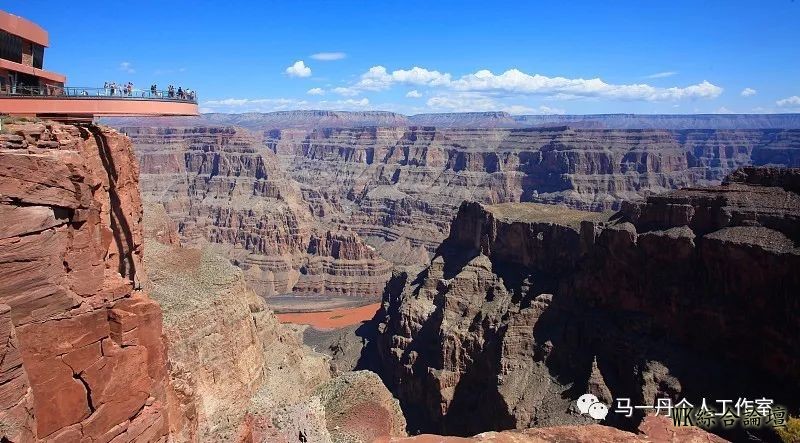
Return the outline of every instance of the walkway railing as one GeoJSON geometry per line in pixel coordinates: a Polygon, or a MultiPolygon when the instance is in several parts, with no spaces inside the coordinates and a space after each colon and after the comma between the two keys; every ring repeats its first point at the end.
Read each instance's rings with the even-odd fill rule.
{"type": "Polygon", "coordinates": [[[197,95],[193,91],[179,95],[177,89],[172,91],[132,89],[129,94],[126,90],[119,88],[104,88],[65,87],[51,86],[17,86],[13,88],[6,87],[5,89],[0,89],[0,97],[7,96],[33,98],[57,98],[80,99],[123,99],[146,100],[173,101],[197,103],[197,95]]]}

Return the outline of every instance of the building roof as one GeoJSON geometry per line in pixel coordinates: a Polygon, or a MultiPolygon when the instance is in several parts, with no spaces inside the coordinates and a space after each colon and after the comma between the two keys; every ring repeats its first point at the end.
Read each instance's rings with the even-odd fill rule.
{"type": "Polygon", "coordinates": [[[42,27],[24,18],[0,10],[0,29],[45,47],[49,46],[49,35],[42,27]]]}

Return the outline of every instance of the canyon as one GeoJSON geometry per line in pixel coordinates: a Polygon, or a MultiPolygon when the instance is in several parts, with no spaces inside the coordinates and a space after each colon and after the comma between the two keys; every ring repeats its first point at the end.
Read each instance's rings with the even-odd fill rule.
{"type": "MultiPolygon", "coordinates": [[[[375,326],[384,380],[402,402],[410,426],[434,433],[469,435],[491,430],[587,422],[570,411],[571,400],[588,391],[608,405],[615,398],[627,398],[637,405],[654,405],[657,398],[686,398],[695,405],[702,398],[772,398],[791,409],[796,408],[800,362],[797,351],[800,323],[797,319],[800,257],[800,169],[742,168],[718,186],[685,188],[626,203],[615,214],[586,212],[557,206],[528,203],[483,204],[463,202],[447,237],[426,267],[394,273],[375,326]]],[[[606,421],[633,430],[643,413],[637,410],[629,420],[620,414],[606,421]]],[[[735,441],[749,437],[743,432],[727,435],[735,441]]]]}
{"type": "MultiPolygon", "coordinates": [[[[460,441],[458,437],[406,436],[422,432],[468,437],[470,441],[725,441],[696,428],[677,428],[639,412],[628,418],[613,414],[600,424],[574,410],[574,399],[588,391],[608,404],[620,396],[645,405],[660,397],[769,397],[795,411],[800,367],[796,351],[800,323],[790,314],[798,309],[800,250],[800,132],[792,129],[605,129],[567,126],[523,128],[416,127],[382,112],[383,126],[364,127],[373,114],[286,113],[269,118],[302,120],[294,126],[258,129],[259,115],[215,116],[196,126],[174,118],[154,126],[126,119],[119,131],[100,125],[21,120],[4,123],[0,141],[0,310],[6,345],[0,365],[0,433],[9,441],[303,441],[460,441]],[[318,340],[348,355],[323,355],[305,344],[313,329],[279,322],[269,303],[290,296],[309,306],[334,298],[356,306],[383,301],[373,320],[318,340]],[[250,128],[228,125],[228,117],[250,128]],[[339,118],[339,128],[324,127],[339,118]]],[[[736,441],[742,434],[721,434],[736,441]]]]}
{"type": "Polygon", "coordinates": [[[214,244],[198,248],[182,246],[176,224],[163,206],[147,203],[144,211],[139,190],[139,168],[129,139],[110,128],[88,124],[74,125],[39,121],[5,120],[0,138],[0,307],[5,338],[0,366],[0,440],[12,442],[52,441],[57,442],[90,441],[110,442],[223,441],[256,442],[296,441],[301,432],[311,441],[330,442],[344,423],[351,442],[405,436],[405,423],[397,402],[376,375],[362,371],[332,377],[328,358],[302,345],[299,331],[279,323],[262,299],[246,286],[244,274],[214,244]],[[354,394],[341,386],[359,386],[354,394]],[[358,419],[367,413],[371,420],[358,419]]]}
{"type": "MultiPolygon", "coordinates": [[[[355,294],[376,298],[392,267],[426,263],[437,246],[447,237],[452,219],[462,201],[476,201],[484,203],[527,202],[565,205],[572,208],[599,212],[619,209],[623,201],[641,200],[649,195],[683,187],[713,185],[741,166],[755,165],[800,167],[800,131],[794,115],[748,116],[688,116],[681,119],[661,116],[590,116],[610,128],[555,126],[520,128],[492,127],[492,118],[512,118],[502,113],[444,114],[405,117],[398,114],[300,111],[263,114],[207,115],[197,118],[157,121],[145,119],[118,119],[111,121],[132,138],[143,168],[144,199],[164,203],[179,223],[183,236],[232,245],[230,257],[248,271],[248,280],[259,294],[304,293],[355,294]],[[211,171],[198,157],[230,158],[237,163],[231,144],[237,144],[270,168],[267,180],[249,173],[260,189],[229,190],[234,176],[242,186],[242,171],[211,171]],[[321,225],[315,238],[329,240],[323,232],[357,234],[343,239],[353,254],[344,258],[309,252],[313,241],[309,233],[313,224],[321,225]],[[238,205],[230,192],[247,194],[238,198],[252,212],[249,200],[281,202],[280,209],[259,209],[263,214],[243,216],[239,210],[222,214],[219,204],[238,205]],[[256,242],[252,238],[267,238],[265,226],[296,232],[295,237],[256,242]],[[699,129],[649,129],[643,126],[661,124],[666,119],[691,126],[690,118],[699,129]],[[634,130],[618,123],[622,120],[647,122],[634,130]],[[769,129],[723,129],[740,124],[746,127],[763,125],[769,129]],[[412,126],[414,122],[447,122],[441,126],[412,126]],[[269,211],[293,214],[287,219],[265,214],[269,211]],[[281,189],[267,195],[267,188],[281,189]],[[304,266],[304,259],[317,265],[304,266]]],[[[575,124],[576,116],[553,116],[563,122],[575,124]]]]}
{"type": "Polygon", "coordinates": [[[134,141],[141,166],[142,195],[145,201],[162,204],[176,224],[185,244],[213,243],[223,248],[226,255],[244,271],[248,286],[263,296],[286,294],[335,295],[376,299],[380,295],[391,271],[391,265],[377,254],[346,226],[328,227],[314,216],[331,211],[330,206],[337,203],[319,200],[320,206],[309,205],[304,199],[297,185],[285,175],[273,153],[260,147],[258,140],[245,131],[230,127],[221,128],[203,127],[196,128],[126,131],[134,141]]]}

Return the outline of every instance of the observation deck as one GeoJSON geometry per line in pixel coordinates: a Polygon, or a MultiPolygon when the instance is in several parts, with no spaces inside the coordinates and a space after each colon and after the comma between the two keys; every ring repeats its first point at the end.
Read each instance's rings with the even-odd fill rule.
{"type": "Polygon", "coordinates": [[[0,114],[24,115],[46,117],[85,118],[95,116],[189,116],[198,115],[197,97],[194,93],[178,95],[177,91],[157,91],[133,89],[129,94],[119,89],[113,91],[109,88],[97,88],[46,86],[24,86],[12,89],[0,90],[0,114]]]}
{"type": "Polygon", "coordinates": [[[108,116],[198,116],[197,98],[195,94],[178,94],[177,90],[171,91],[139,90],[126,91],[122,86],[114,89],[75,87],[65,86],[67,76],[43,69],[45,49],[49,44],[49,35],[42,27],[28,20],[0,10],[0,115],[10,115],[44,117],[59,120],[82,120],[108,116]]]}

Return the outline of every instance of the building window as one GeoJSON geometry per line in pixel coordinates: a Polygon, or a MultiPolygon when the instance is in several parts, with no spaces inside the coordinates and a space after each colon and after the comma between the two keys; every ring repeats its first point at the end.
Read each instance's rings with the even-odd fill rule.
{"type": "Polygon", "coordinates": [[[4,31],[0,31],[0,58],[18,63],[22,63],[23,43],[22,39],[19,37],[4,31]]]}
{"type": "Polygon", "coordinates": [[[31,43],[31,49],[33,60],[33,67],[39,69],[43,69],[43,65],[44,47],[37,44],[31,43]]]}

